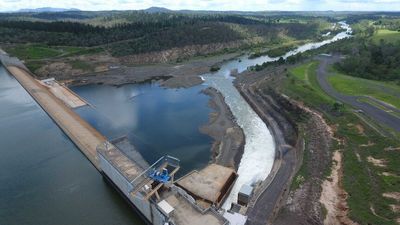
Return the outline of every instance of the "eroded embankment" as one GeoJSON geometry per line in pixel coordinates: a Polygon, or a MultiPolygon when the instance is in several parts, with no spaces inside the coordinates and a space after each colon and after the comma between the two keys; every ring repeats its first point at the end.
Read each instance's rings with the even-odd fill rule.
{"type": "Polygon", "coordinates": [[[267,220],[274,224],[323,224],[325,217],[320,200],[323,189],[321,185],[324,178],[324,173],[331,165],[330,149],[333,136],[333,131],[320,114],[289,98],[279,93],[275,88],[283,81],[285,72],[285,67],[278,67],[259,72],[245,72],[236,79],[236,86],[268,126],[274,136],[277,146],[277,153],[280,157],[276,159],[273,170],[268,178],[256,190],[251,206],[248,212],[249,224],[265,224],[267,220]],[[301,179],[299,187],[290,186],[294,178],[297,179],[303,176],[295,176],[302,163],[309,173],[306,178],[301,179]],[[301,142],[304,136],[306,142],[301,142]],[[304,153],[307,157],[303,160],[304,153]]]}
{"type": "Polygon", "coordinates": [[[275,71],[268,74],[251,74],[251,79],[247,79],[249,73],[244,73],[238,76],[235,85],[246,100],[269,128],[274,138],[276,149],[276,155],[273,167],[267,178],[256,186],[254,194],[248,209],[248,224],[264,224],[274,218],[281,205],[285,195],[287,195],[288,186],[293,175],[298,162],[297,158],[298,152],[301,152],[302,144],[302,139],[297,137],[297,129],[296,124],[287,117],[284,112],[290,106],[283,102],[278,102],[275,99],[259,90],[260,83],[268,82],[274,74],[275,71]]]}
{"type": "Polygon", "coordinates": [[[205,94],[211,97],[209,104],[210,107],[216,111],[210,113],[208,124],[201,127],[200,131],[210,136],[214,139],[214,142],[211,149],[213,162],[217,163],[217,164],[237,169],[244,149],[245,139],[243,131],[238,125],[228,106],[226,104],[223,95],[213,88],[208,88],[201,91],[205,94]]]}

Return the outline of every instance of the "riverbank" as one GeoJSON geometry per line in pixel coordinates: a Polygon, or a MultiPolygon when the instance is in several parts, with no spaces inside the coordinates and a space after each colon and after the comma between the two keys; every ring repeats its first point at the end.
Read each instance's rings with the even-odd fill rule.
{"type": "MultiPolygon", "coordinates": [[[[211,67],[214,65],[220,64],[233,58],[237,57],[240,53],[233,53],[231,54],[220,55],[199,59],[195,59],[181,63],[175,64],[157,64],[141,66],[136,66],[132,67],[122,66],[110,69],[106,71],[76,75],[71,75],[62,73],[50,74],[62,83],[63,81],[66,85],[73,86],[91,84],[121,85],[129,83],[139,83],[154,80],[160,80],[161,85],[170,88],[187,88],[201,84],[204,81],[198,76],[209,72],[211,67]]],[[[48,77],[38,77],[40,80],[48,77]]]]}
{"type": "Polygon", "coordinates": [[[211,151],[212,153],[212,161],[217,164],[224,166],[233,168],[237,171],[243,153],[245,141],[245,137],[242,129],[238,125],[232,113],[226,103],[222,94],[213,88],[208,88],[201,91],[205,94],[211,97],[208,105],[215,111],[209,114],[209,120],[208,124],[201,127],[199,131],[210,136],[214,139],[211,151]]]}
{"type": "Polygon", "coordinates": [[[246,72],[239,75],[234,83],[243,96],[268,126],[276,142],[276,156],[273,168],[267,179],[257,185],[247,213],[249,224],[265,224],[266,221],[276,224],[306,223],[311,220],[318,224],[323,224],[323,214],[319,199],[322,190],[321,181],[330,162],[330,149],[332,137],[332,131],[320,115],[283,95],[276,89],[285,78],[287,66],[271,67],[271,68],[258,72],[246,72]],[[304,163],[311,172],[313,179],[308,180],[298,187],[298,176],[294,179],[295,175],[301,170],[304,163]],[[304,152],[312,152],[312,155],[304,152]]]}

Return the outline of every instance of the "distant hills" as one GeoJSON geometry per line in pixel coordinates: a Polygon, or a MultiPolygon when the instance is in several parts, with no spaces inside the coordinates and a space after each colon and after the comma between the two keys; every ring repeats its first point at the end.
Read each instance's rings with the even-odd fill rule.
{"type": "Polygon", "coordinates": [[[149,13],[164,13],[170,12],[174,11],[166,8],[160,7],[151,7],[147,9],[142,10],[149,13]]]}
{"type": "Polygon", "coordinates": [[[45,7],[41,7],[43,8],[29,9],[21,9],[17,11],[20,12],[38,12],[36,13],[45,12],[57,12],[74,11],[80,11],[80,9],[72,8],[66,9],[68,8],[59,8],[45,7]]]}

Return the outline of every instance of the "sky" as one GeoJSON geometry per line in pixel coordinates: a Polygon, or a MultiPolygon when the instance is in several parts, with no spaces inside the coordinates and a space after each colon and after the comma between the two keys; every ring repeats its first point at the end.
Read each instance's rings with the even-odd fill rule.
{"type": "Polygon", "coordinates": [[[315,10],[322,11],[328,10],[343,11],[400,11],[400,0],[0,0],[0,11],[15,11],[22,8],[38,8],[43,7],[66,8],[77,8],[83,10],[135,10],[148,8],[153,6],[164,7],[175,10],[183,9],[200,10],[213,10],[224,11],[228,10],[249,11],[275,10],[288,11],[311,11],[315,10]]]}

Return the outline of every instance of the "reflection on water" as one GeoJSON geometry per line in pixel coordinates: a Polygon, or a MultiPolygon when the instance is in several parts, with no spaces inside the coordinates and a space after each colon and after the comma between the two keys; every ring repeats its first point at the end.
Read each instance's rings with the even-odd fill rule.
{"type": "Polygon", "coordinates": [[[17,81],[6,72],[3,67],[0,67],[0,155],[0,225],[39,224],[43,225],[62,224],[68,225],[73,224],[144,224],[116,192],[103,181],[102,177],[65,135],[53,122],[20,85],[17,81]]]}
{"type": "MultiPolygon", "coordinates": [[[[87,160],[18,83],[0,66],[0,140],[1,146],[0,169],[0,224],[143,224],[116,192],[102,181],[101,176],[87,160]]],[[[85,107],[77,109],[78,113],[102,133],[111,139],[126,135],[139,150],[147,161],[151,162],[166,154],[178,157],[182,163],[181,174],[206,165],[210,156],[211,138],[198,132],[198,127],[207,123],[210,110],[207,106],[209,97],[199,93],[201,86],[188,89],[165,89],[149,84],[125,85],[119,88],[110,86],[94,85],[72,88],[80,95],[87,99],[95,108],[85,107]]],[[[237,193],[243,183],[251,183],[266,178],[271,168],[274,157],[274,144],[270,132],[262,121],[233,86],[230,71],[236,69],[242,73],[247,67],[278,59],[265,56],[254,59],[243,56],[240,61],[234,60],[225,63],[217,73],[204,75],[207,84],[216,88],[225,96],[226,101],[246,135],[245,151],[239,167],[239,177],[225,205],[235,201],[237,193]]],[[[311,49],[348,36],[344,31],[328,41],[304,45],[291,52],[287,53],[284,57],[311,49]]],[[[351,30],[345,23],[341,24],[346,29],[351,30]]]]}
{"type": "Polygon", "coordinates": [[[84,107],[76,110],[81,116],[109,139],[113,139],[126,135],[130,141],[150,164],[166,154],[179,158],[181,162],[181,169],[179,174],[183,174],[191,170],[202,168],[209,162],[212,139],[198,130],[200,126],[207,124],[209,114],[211,110],[208,106],[209,97],[201,93],[202,86],[186,89],[164,89],[155,84],[129,84],[118,87],[103,85],[89,85],[71,88],[95,107],[84,107]]]}

